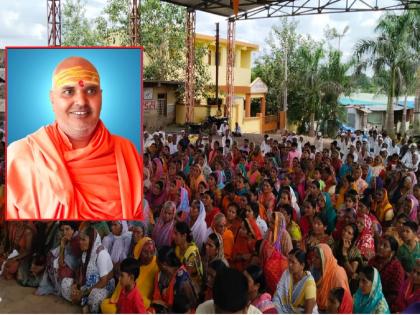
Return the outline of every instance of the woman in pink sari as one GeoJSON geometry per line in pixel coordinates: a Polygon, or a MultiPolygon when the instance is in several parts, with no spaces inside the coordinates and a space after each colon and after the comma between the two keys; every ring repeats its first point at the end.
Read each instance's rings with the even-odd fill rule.
{"type": "Polygon", "coordinates": [[[402,312],[409,306],[415,303],[420,301],[420,263],[417,259],[417,263],[413,270],[409,275],[409,276],[405,281],[402,286],[397,299],[395,308],[397,312],[402,312]]]}
{"type": "Polygon", "coordinates": [[[417,222],[417,216],[419,205],[419,203],[417,199],[414,195],[411,194],[407,196],[405,201],[403,205],[403,210],[408,216],[412,221],[417,222]]]}
{"type": "Polygon", "coordinates": [[[163,164],[160,158],[154,158],[152,162],[153,167],[153,171],[152,182],[154,183],[162,179],[164,175],[164,171],[163,164]]]}
{"type": "Polygon", "coordinates": [[[270,225],[268,233],[266,238],[273,246],[277,250],[283,255],[287,257],[288,253],[293,249],[292,241],[290,235],[287,230],[287,226],[286,221],[284,215],[280,212],[274,212],[274,215],[270,221],[270,225]]]}
{"type": "Polygon", "coordinates": [[[172,242],[172,237],[175,221],[176,205],[171,201],[166,201],[160,213],[160,215],[154,228],[152,234],[152,239],[155,241],[156,247],[170,246],[172,242]]]}

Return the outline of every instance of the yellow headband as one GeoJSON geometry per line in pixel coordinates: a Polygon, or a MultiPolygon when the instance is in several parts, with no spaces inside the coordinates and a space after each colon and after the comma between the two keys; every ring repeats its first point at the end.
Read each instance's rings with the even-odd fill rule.
{"type": "Polygon", "coordinates": [[[80,66],[74,66],[76,67],[67,68],[61,71],[53,76],[53,88],[59,88],[67,84],[79,84],[82,86],[85,84],[89,83],[93,84],[100,85],[99,74],[95,71],[88,70],[80,66]]]}

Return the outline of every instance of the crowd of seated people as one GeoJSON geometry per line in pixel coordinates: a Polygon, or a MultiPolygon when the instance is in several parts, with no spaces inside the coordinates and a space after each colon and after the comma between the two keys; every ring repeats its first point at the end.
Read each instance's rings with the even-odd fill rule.
{"type": "Polygon", "coordinates": [[[88,313],[329,313],[385,313],[420,312],[420,267],[419,214],[420,184],[418,180],[419,155],[416,144],[405,138],[393,140],[385,134],[374,131],[343,134],[330,143],[318,136],[313,143],[291,133],[281,136],[278,140],[265,136],[262,143],[254,143],[244,136],[232,138],[227,128],[222,137],[189,137],[187,133],[166,135],[163,131],[145,135],[143,221],[47,222],[1,221],[0,259],[1,277],[18,281],[23,286],[34,287],[37,295],[54,294],[80,306],[82,311],[88,313]]]}

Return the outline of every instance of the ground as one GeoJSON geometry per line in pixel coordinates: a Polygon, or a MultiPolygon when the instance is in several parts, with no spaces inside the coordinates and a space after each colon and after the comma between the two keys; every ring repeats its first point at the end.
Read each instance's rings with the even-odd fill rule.
{"type": "MultiPolygon", "coordinates": [[[[239,138],[234,137],[234,140],[239,141],[237,142],[241,145],[242,143],[244,138],[248,138],[251,142],[253,142],[257,144],[261,144],[264,138],[264,134],[249,133],[245,133],[239,138]]],[[[184,127],[176,125],[169,125],[164,128],[165,133],[176,133],[180,134],[181,130],[185,129],[184,127]]],[[[267,133],[270,137],[276,140],[281,141],[282,137],[281,133],[267,133]]],[[[313,144],[314,138],[315,137],[303,136],[305,142],[309,140],[313,144]]],[[[330,140],[324,139],[324,144],[329,143],[333,140],[330,140]]],[[[221,137],[214,136],[212,139],[217,140],[221,139],[221,137]]],[[[152,133],[157,130],[154,130],[146,129],[150,133],[152,133]]]]}
{"type": "Polygon", "coordinates": [[[0,281],[0,313],[26,313],[41,314],[39,313],[77,314],[81,312],[81,308],[79,306],[73,305],[62,298],[51,295],[47,296],[34,296],[35,288],[22,287],[14,280],[7,281],[1,278],[0,281]]]}

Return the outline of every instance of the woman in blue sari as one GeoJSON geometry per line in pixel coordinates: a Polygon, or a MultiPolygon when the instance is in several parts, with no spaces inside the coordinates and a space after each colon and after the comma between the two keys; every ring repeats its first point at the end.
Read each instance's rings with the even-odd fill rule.
{"type": "Polygon", "coordinates": [[[377,269],[370,266],[366,266],[360,271],[359,278],[359,288],[354,296],[354,313],[361,314],[389,314],[390,310],[382,291],[382,286],[379,273],[377,269]]]}
{"type": "Polygon", "coordinates": [[[335,209],[333,207],[329,193],[325,192],[323,192],[318,198],[317,202],[322,214],[326,218],[327,224],[327,231],[326,229],[327,234],[331,234],[334,231],[336,222],[337,216],[335,209]]]}

